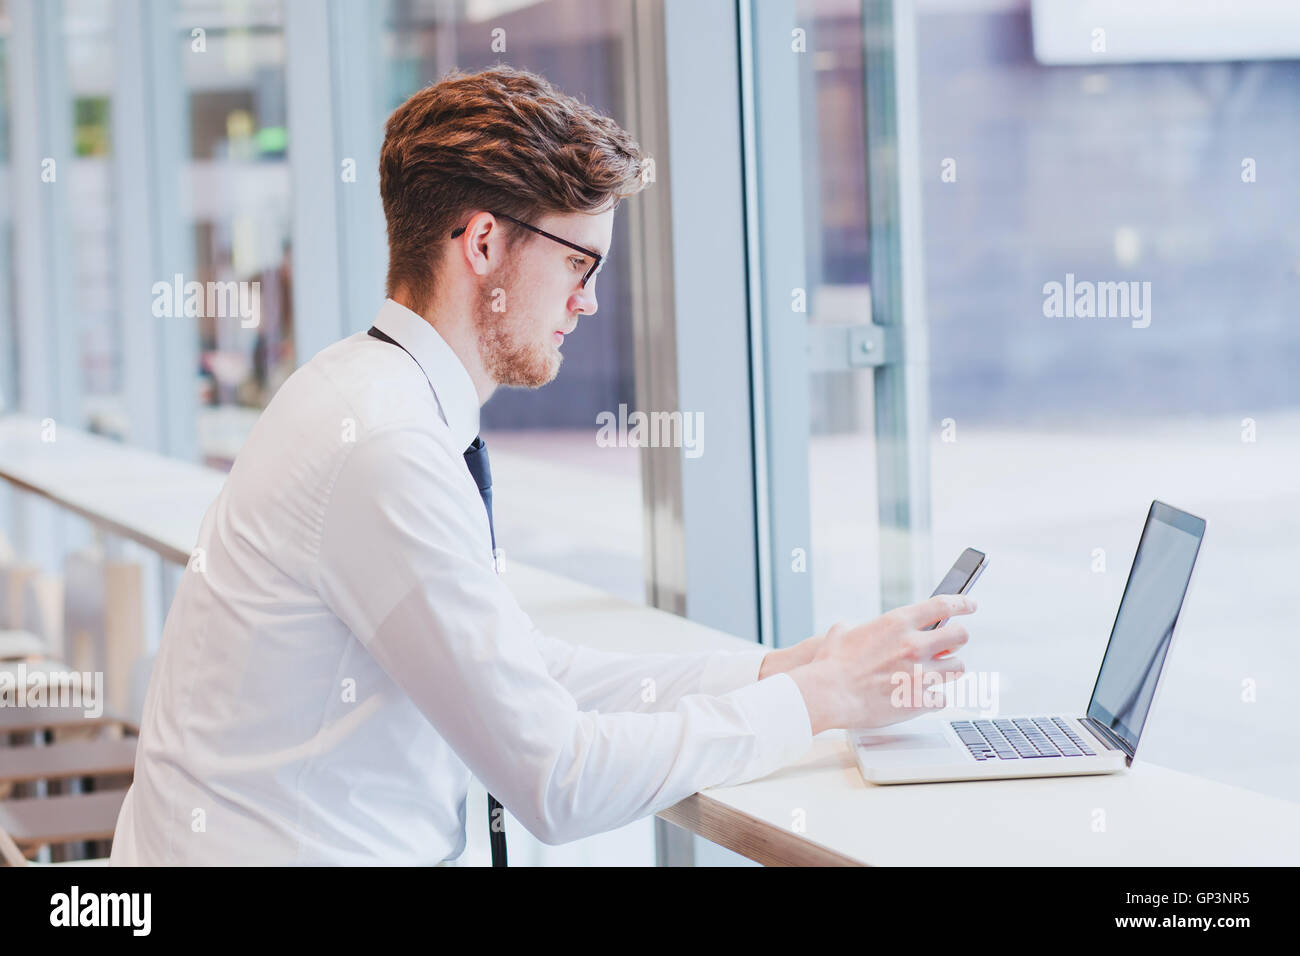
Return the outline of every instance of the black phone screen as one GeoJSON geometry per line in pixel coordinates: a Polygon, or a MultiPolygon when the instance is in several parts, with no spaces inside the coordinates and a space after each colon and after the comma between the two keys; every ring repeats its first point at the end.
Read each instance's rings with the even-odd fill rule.
{"type": "Polygon", "coordinates": [[[968,547],[957,560],[934,591],[931,596],[942,594],[962,594],[968,583],[979,568],[985,557],[984,553],[968,547]]]}
{"type": "MultiPolygon", "coordinates": [[[[941,594],[960,594],[967,591],[980,571],[985,559],[985,553],[968,547],[959,557],[942,580],[930,597],[941,594]]],[[[922,629],[923,630],[932,630],[946,623],[946,619],[922,629]]]]}

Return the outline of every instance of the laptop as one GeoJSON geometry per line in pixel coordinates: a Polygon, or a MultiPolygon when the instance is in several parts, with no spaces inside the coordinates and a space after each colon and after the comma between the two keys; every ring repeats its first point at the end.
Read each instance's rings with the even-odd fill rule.
{"type": "Polygon", "coordinates": [[[1156,500],[1151,505],[1085,716],[996,717],[988,719],[954,719],[937,711],[892,727],[850,731],[849,736],[863,778],[873,785],[1111,773],[1130,767],[1155,693],[1204,534],[1206,521],[1156,500]]]}

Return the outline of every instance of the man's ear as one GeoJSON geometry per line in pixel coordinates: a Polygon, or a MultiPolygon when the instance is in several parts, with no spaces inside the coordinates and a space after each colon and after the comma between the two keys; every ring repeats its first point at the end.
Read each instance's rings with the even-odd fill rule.
{"type": "Polygon", "coordinates": [[[457,250],[477,276],[487,275],[492,269],[496,261],[502,254],[502,246],[503,234],[499,223],[489,212],[481,211],[471,218],[465,231],[458,241],[457,250]]]}

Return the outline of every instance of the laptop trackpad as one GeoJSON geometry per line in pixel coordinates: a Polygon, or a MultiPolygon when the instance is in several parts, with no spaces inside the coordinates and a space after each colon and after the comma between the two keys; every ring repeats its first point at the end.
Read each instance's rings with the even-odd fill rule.
{"type": "Polygon", "coordinates": [[[896,751],[905,751],[948,748],[951,742],[943,735],[938,733],[912,733],[908,734],[864,734],[858,738],[858,744],[869,752],[896,751]]]}

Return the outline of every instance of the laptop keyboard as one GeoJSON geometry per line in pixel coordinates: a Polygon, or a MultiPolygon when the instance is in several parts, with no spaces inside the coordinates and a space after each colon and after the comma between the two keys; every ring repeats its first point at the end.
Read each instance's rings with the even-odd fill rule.
{"type": "Polygon", "coordinates": [[[950,725],[977,760],[1001,759],[1006,760],[1095,755],[1094,751],[1078,736],[1063,718],[1030,718],[960,721],[951,721],[950,725]]]}

